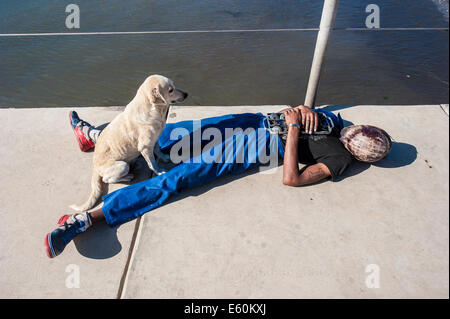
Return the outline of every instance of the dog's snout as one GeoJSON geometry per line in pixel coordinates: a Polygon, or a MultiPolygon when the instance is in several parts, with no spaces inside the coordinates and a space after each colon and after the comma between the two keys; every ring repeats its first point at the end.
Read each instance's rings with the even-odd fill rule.
{"type": "Polygon", "coordinates": [[[188,93],[183,91],[179,89],[176,89],[177,95],[175,100],[171,101],[171,103],[181,103],[188,97],[188,93]]]}

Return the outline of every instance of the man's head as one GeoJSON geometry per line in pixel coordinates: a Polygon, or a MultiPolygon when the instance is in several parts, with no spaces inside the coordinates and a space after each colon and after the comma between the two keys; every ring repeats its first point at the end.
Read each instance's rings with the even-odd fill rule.
{"type": "Polygon", "coordinates": [[[367,125],[352,125],[342,129],[340,135],[341,135],[340,140],[348,151],[359,161],[371,163],[381,160],[390,152],[392,142],[388,133],[378,127],[367,125]]]}

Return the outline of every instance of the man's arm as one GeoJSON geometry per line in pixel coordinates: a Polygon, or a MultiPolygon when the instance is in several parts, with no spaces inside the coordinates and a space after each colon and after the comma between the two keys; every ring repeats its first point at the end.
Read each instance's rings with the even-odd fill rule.
{"type": "Polygon", "coordinates": [[[300,112],[300,108],[294,108],[285,112],[286,123],[289,127],[285,150],[283,172],[283,184],[290,186],[301,186],[315,183],[329,176],[330,176],[330,171],[324,164],[320,163],[308,166],[301,174],[298,167],[298,148],[300,128],[296,126],[290,126],[290,124],[299,125],[302,119],[302,115],[300,112]]]}

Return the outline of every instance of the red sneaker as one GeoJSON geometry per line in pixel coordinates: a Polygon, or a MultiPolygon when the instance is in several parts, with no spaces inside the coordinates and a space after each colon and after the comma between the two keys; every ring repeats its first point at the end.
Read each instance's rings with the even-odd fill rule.
{"type": "Polygon", "coordinates": [[[85,152],[95,147],[94,141],[89,137],[88,132],[92,126],[88,123],[80,119],[78,115],[74,110],[69,113],[69,118],[70,124],[73,130],[77,140],[79,146],[81,151],[85,152]]]}

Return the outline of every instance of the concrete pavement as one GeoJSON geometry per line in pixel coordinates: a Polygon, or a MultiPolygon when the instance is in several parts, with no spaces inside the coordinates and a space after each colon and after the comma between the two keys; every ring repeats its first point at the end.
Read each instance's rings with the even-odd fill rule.
{"type": "MultiPolygon", "coordinates": [[[[340,180],[301,188],[289,188],[281,184],[281,167],[268,172],[251,171],[242,175],[223,178],[208,185],[185,191],[170,200],[168,204],[145,215],[137,226],[135,221],[114,229],[101,225],[76,238],[59,257],[49,260],[42,249],[44,236],[54,225],[61,214],[69,212],[68,204],[83,202],[88,194],[92,153],[83,154],[79,151],[67,120],[68,109],[1,109],[0,116],[3,124],[0,130],[3,173],[0,178],[0,230],[4,238],[0,245],[0,298],[52,297],[71,298],[115,298],[120,290],[123,298],[448,298],[449,222],[448,172],[449,138],[448,116],[440,105],[426,106],[332,106],[327,109],[341,113],[344,119],[355,124],[371,124],[384,128],[395,140],[391,153],[386,159],[373,165],[357,163],[340,180]],[[74,274],[79,269],[80,287],[72,289],[74,274]],[[369,288],[377,283],[378,274],[380,288],[369,288]],[[137,243],[130,247],[134,233],[137,243]]],[[[173,107],[169,115],[169,122],[233,113],[277,111],[283,106],[244,106],[240,107],[173,107]]],[[[81,117],[97,125],[111,120],[120,108],[78,108],[81,117]]]]}

